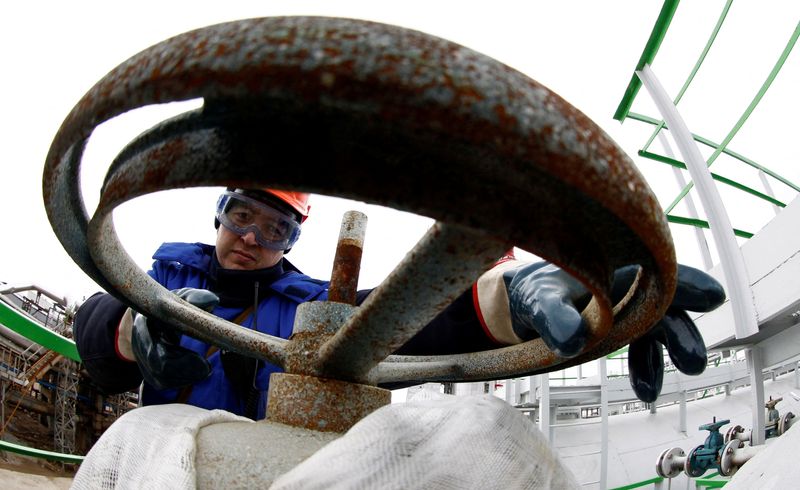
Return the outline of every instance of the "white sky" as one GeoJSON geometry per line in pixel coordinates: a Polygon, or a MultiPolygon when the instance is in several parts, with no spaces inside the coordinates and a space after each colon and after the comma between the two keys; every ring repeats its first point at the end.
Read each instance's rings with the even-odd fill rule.
{"type": "MultiPolygon", "coordinates": [[[[42,169],[49,145],[64,117],[85,92],[108,71],[137,52],[178,33],[211,24],[248,17],[283,15],[323,15],[362,18],[410,27],[443,37],[494,57],[551,88],[598,123],[633,157],[665,207],[679,193],[670,169],[634,156],[651,132],[650,126],[628,120],[623,126],[612,118],[663,2],[654,0],[490,2],[454,1],[355,2],[261,2],[228,0],[184,2],[3,2],[0,8],[0,42],[3,47],[3,75],[0,79],[3,115],[0,121],[1,197],[6,224],[0,243],[0,280],[13,284],[36,284],[75,301],[99,289],[70,259],[57,240],[46,217],[41,194],[42,169]]],[[[691,131],[720,143],[758,90],[800,19],[800,2],[740,0],[732,8],[726,24],[705,65],[679,107],[691,131]]],[[[354,208],[367,212],[369,219],[360,287],[377,286],[432,223],[429,219],[316,195],[312,200],[312,215],[289,258],[305,272],[320,279],[329,277],[342,212],[354,208]]],[[[115,220],[122,243],[141,268],[148,269],[152,253],[162,241],[214,241],[213,210],[218,189],[176,190],[139,199],[116,210],[115,220]]],[[[800,61],[796,48],[764,101],[728,147],[800,184],[800,157],[796,141],[800,61]]],[[[653,68],[672,97],[676,94],[703,46],[725,1],[682,2],[653,68]]],[[[177,110],[173,107],[138,110],[101,126],[89,142],[82,173],[83,194],[91,216],[105,171],[119,150],[136,135],[177,110]]],[[[770,206],[722,190],[734,226],[755,232],[772,217],[770,206]]],[[[672,226],[680,262],[702,266],[690,228],[672,226]]],[[[761,183],[753,172],[721,156],[712,170],[762,190],[761,183]]],[[[632,110],[654,117],[658,116],[643,88],[632,110]]],[[[789,203],[796,193],[772,181],[777,197],[789,203]]]]}

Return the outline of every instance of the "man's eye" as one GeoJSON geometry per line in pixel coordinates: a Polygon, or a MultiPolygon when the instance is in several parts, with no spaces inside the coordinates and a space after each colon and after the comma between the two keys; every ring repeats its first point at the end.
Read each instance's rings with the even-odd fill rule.
{"type": "Polygon", "coordinates": [[[282,224],[276,223],[267,223],[264,227],[264,231],[270,236],[275,239],[280,238],[285,234],[286,230],[286,226],[282,224]]]}
{"type": "Polygon", "coordinates": [[[251,215],[251,214],[245,211],[237,211],[231,214],[234,220],[241,223],[245,223],[250,221],[251,215]]]}
{"type": "Polygon", "coordinates": [[[273,225],[268,225],[267,228],[267,232],[270,236],[275,237],[279,236],[280,235],[280,231],[278,227],[273,225]]]}

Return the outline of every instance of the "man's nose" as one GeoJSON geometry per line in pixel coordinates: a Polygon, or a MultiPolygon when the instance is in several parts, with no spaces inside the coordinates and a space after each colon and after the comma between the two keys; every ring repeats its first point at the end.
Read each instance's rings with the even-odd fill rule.
{"type": "Polygon", "coordinates": [[[249,231],[242,235],[242,240],[249,246],[254,246],[258,244],[256,239],[255,232],[253,231],[249,231]]]}

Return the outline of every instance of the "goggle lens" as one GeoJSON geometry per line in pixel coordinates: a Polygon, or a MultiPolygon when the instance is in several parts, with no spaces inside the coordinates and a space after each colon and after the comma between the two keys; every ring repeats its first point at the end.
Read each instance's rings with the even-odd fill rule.
{"type": "Polygon", "coordinates": [[[216,217],[222,225],[238,235],[243,236],[250,232],[254,233],[257,243],[264,248],[276,250],[287,250],[292,247],[299,237],[300,233],[300,224],[291,217],[268,205],[250,197],[227,190],[218,200],[216,217]]]}

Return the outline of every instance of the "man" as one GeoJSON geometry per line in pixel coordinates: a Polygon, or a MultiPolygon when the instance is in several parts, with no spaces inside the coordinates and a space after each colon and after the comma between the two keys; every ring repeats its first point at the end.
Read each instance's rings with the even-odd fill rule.
{"type": "MultiPolygon", "coordinates": [[[[327,283],[301,274],[284,256],[296,242],[309,212],[308,194],[270,189],[227,189],[218,200],[215,223],[218,231],[216,245],[177,243],[165,243],[155,252],[151,277],[186,300],[232,322],[284,339],[291,335],[297,304],[327,299],[327,283]]],[[[264,418],[269,375],[280,368],[216,348],[178,332],[158,320],[139,315],[108,294],[97,294],[83,303],[74,321],[75,340],[87,371],[100,388],[110,393],[132,390],[144,380],[142,403],[146,405],[181,402],[209,409],[222,409],[255,419],[264,418]]],[[[397,352],[421,355],[473,352],[541,337],[551,350],[566,358],[580,354],[587,337],[587,328],[579,313],[590,297],[583,286],[561,270],[549,263],[522,264],[508,255],[397,352]]],[[[698,374],[706,365],[706,352],[702,339],[684,310],[709,311],[724,301],[721,285],[703,272],[681,266],[674,305],[650,333],[631,346],[629,358],[632,385],[641,399],[653,402],[660,392],[663,367],[661,344],[666,345],[676,367],[689,374],[698,374]]],[[[621,296],[634,278],[635,266],[619,270],[615,277],[615,296],[621,296]]],[[[361,303],[371,291],[359,291],[356,303],[361,303]]]]}

